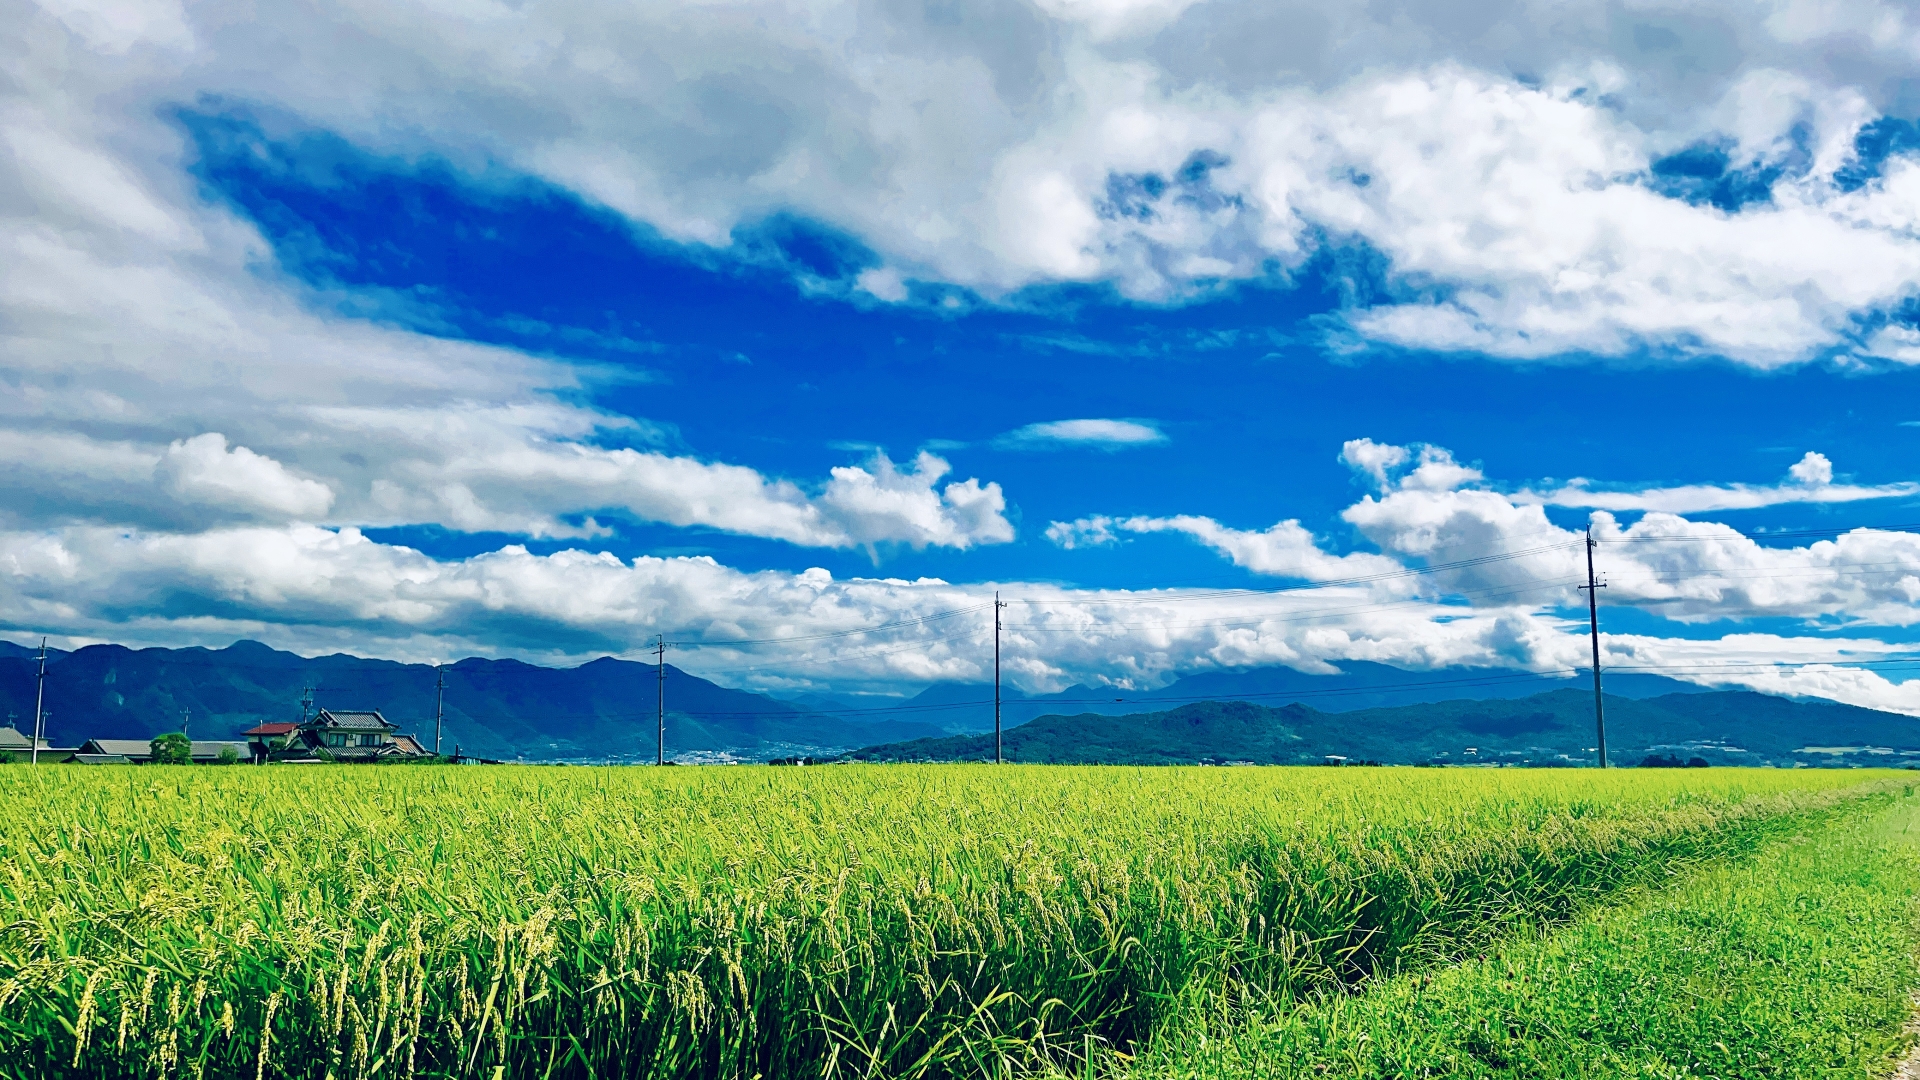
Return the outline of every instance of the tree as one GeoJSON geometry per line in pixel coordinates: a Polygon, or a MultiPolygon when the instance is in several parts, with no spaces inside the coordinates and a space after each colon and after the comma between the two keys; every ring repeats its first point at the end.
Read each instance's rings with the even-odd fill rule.
{"type": "Polygon", "coordinates": [[[219,764],[226,765],[236,764],[239,759],[237,752],[232,746],[225,746],[220,751],[217,760],[219,764]]]}
{"type": "Polygon", "coordinates": [[[150,743],[151,759],[153,764],[192,764],[192,743],[186,734],[178,732],[171,732],[155,737],[150,743]]]}

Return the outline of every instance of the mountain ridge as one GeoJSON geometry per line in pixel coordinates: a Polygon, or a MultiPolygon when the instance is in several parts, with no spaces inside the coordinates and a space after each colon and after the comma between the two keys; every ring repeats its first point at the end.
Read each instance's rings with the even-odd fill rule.
{"type": "MultiPolygon", "coordinates": [[[[1594,761],[1591,693],[1565,687],[1520,699],[1468,699],[1332,713],[1298,702],[1276,707],[1241,701],[1200,701],[1161,711],[1121,715],[1049,714],[1002,731],[1006,758],[1020,762],[1073,764],[1311,764],[1334,758],[1395,764],[1499,764],[1570,767],[1594,761]]],[[[1643,699],[1605,695],[1611,760],[1628,766],[1655,755],[1698,757],[1712,764],[1782,766],[1920,764],[1920,719],[1837,703],[1796,701],[1743,690],[1667,694],[1643,699]]],[[[855,761],[973,761],[993,759],[992,735],[956,735],[865,747],[844,756],[855,761]]]]}

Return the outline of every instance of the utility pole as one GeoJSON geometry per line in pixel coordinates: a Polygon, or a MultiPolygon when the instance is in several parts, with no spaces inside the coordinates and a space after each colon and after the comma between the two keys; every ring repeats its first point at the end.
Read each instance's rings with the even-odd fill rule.
{"type": "Polygon", "coordinates": [[[30,754],[31,763],[37,766],[37,758],[44,731],[44,687],[47,638],[43,636],[43,640],[39,655],[39,664],[36,697],[36,715],[33,738],[30,754]]]}
{"type": "Polygon", "coordinates": [[[441,755],[444,693],[445,684],[444,679],[444,665],[436,663],[436,672],[437,676],[436,691],[435,729],[434,752],[436,758],[441,755]]]}
{"type": "Polygon", "coordinates": [[[1003,764],[1001,681],[1000,644],[1001,626],[1001,609],[1003,605],[996,590],[994,602],[994,708],[995,760],[996,764],[1003,764]]]}
{"type": "Polygon", "coordinates": [[[656,648],[657,660],[657,765],[664,765],[664,687],[665,677],[664,654],[665,647],[664,637],[660,636],[657,640],[656,648]]]}
{"type": "Polygon", "coordinates": [[[1606,585],[1596,581],[1593,554],[1596,544],[1589,525],[1586,531],[1586,551],[1588,578],[1587,584],[1579,587],[1589,593],[1590,624],[1598,764],[1603,770],[1608,767],[1605,731],[1597,621],[1597,589],[1606,585]]]}
{"type": "Polygon", "coordinates": [[[182,714],[183,718],[181,734],[187,735],[190,722],[190,708],[183,708],[182,714]]]}
{"type": "Polygon", "coordinates": [[[300,723],[303,727],[308,722],[313,707],[314,697],[317,687],[309,684],[303,687],[303,694],[301,704],[301,718],[300,723]]]}

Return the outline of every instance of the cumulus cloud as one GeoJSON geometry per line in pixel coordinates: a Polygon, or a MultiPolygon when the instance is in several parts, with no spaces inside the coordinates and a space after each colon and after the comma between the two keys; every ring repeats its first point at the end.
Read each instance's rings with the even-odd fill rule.
{"type": "Polygon", "coordinates": [[[1051,525],[1046,535],[1064,549],[1117,543],[1127,534],[1183,533],[1255,573],[1314,582],[1360,581],[1374,600],[1466,598],[1471,604],[1542,609],[1574,604],[1585,575],[1583,532],[1556,525],[1545,513],[1546,504],[1590,506],[1616,499],[1645,513],[1626,527],[1603,509],[1591,518],[1609,583],[1608,604],[1629,604],[1681,622],[1774,618],[1898,627],[1920,624],[1920,534],[1861,528],[1800,547],[1776,547],[1722,524],[1689,520],[1664,505],[1769,505],[1776,502],[1872,497],[1881,487],[1850,493],[1830,483],[1831,464],[1815,452],[1803,457],[1789,483],[1770,490],[1719,484],[1604,494],[1570,486],[1559,499],[1495,491],[1442,447],[1404,448],[1355,439],[1343,448],[1342,460],[1374,480],[1381,491],[1365,495],[1340,515],[1360,540],[1378,550],[1334,554],[1295,520],[1264,530],[1240,530],[1197,516],[1113,518],[1100,515],[1051,525]]]}
{"type": "Polygon", "coordinates": [[[334,501],[334,494],[326,484],[294,475],[282,463],[241,446],[228,447],[225,436],[214,431],[171,443],[161,457],[155,472],[163,487],[184,501],[262,512],[275,517],[310,520],[323,516],[334,501]]]}
{"type": "Polygon", "coordinates": [[[1800,461],[1790,467],[1789,474],[1794,481],[1808,485],[1828,485],[1832,483],[1834,473],[1831,461],[1824,455],[1816,452],[1808,451],[1800,461]]]}
{"type": "Polygon", "coordinates": [[[1154,424],[1137,420],[1117,419],[1077,419],[1034,423],[1004,434],[993,440],[996,446],[1011,449],[1048,449],[1073,446],[1101,448],[1109,450],[1165,443],[1168,437],[1154,424]]]}
{"type": "Polygon", "coordinates": [[[1912,19],[1894,6],[1789,2],[1709,7],[1672,0],[1633,4],[1515,0],[1491,24],[1461,0],[1424,0],[1383,8],[1248,0],[982,3],[962,28],[912,8],[753,5],[678,10],[571,3],[453,9],[431,3],[100,6],[65,0],[20,13],[10,75],[22,92],[5,127],[29,188],[107,205],[152,238],[182,225],[153,170],[179,168],[164,108],[193,99],[256,103],[378,150],[532,173],[682,240],[726,246],[736,227],[781,212],[817,219],[857,237],[881,257],[849,287],[886,302],[906,302],[910,279],[959,284],[991,297],[1047,281],[1101,281],[1155,303],[1205,295],[1222,281],[1290,274],[1328,247],[1365,246],[1384,258],[1388,280],[1378,301],[1349,313],[1348,330],[1366,341],[1514,357],[1715,353],[1767,367],[1839,350],[1899,358],[1912,350],[1897,325],[1856,340],[1862,317],[1897,307],[1920,271],[1920,173],[1907,157],[1848,174],[1860,128],[1895,107],[1914,58],[1912,19]],[[1689,145],[1721,152],[1757,197],[1725,206],[1656,184],[1655,162],[1689,145]],[[103,117],[120,130],[112,151],[89,130],[103,117]]]}
{"type": "MultiPolygon", "coordinates": [[[[1057,690],[1077,682],[1120,689],[1147,689],[1194,671],[1278,664],[1328,673],[1347,660],[1377,661],[1416,670],[1460,666],[1549,671],[1576,669],[1585,663],[1584,620],[1556,614],[1553,594],[1480,595],[1465,605],[1380,582],[1333,583],[1311,590],[1251,595],[1239,590],[1098,590],[1019,582],[951,583],[935,579],[836,578],[825,570],[746,572],[704,558],[622,558],[576,548],[539,556],[515,545],[467,558],[441,560],[346,529],[253,524],[179,535],[77,525],[50,533],[0,533],[0,605],[20,619],[82,641],[108,630],[117,641],[160,644],[245,636],[310,653],[333,651],[418,658],[473,652],[566,661],[607,653],[640,653],[655,633],[674,641],[677,664],[729,683],[767,688],[876,687],[988,679],[992,669],[991,599],[997,590],[1013,601],[1001,642],[1008,677],[1029,690],[1057,690]],[[723,644],[749,638],[789,638],[756,649],[723,644]]],[[[1605,665],[1667,672],[1685,680],[1821,694],[1876,707],[1920,711],[1915,689],[1845,665],[1900,655],[1905,647],[1863,636],[1822,635],[1735,636],[1731,646],[1638,634],[1604,636],[1605,665]]],[[[1718,545],[1675,545],[1679,557],[1721,572],[1745,552],[1769,567],[1768,579],[1721,577],[1719,587],[1750,590],[1711,598],[1706,573],[1664,578],[1658,587],[1686,589],[1702,610],[1733,610],[1779,584],[1782,561],[1830,571],[1853,559],[1904,560],[1907,612],[1920,594],[1920,551],[1912,534],[1861,534],[1822,549],[1762,549],[1728,531],[1718,545]]],[[[1615,556],[1655,545],[1607,546],[1611,602],[1628,578],[1615,556]]],[[[1805,600],[1830,591],[1838,576],[1786,584],[1805,600]]],[[[1466,493],[1405,492],[1389,498],[1452,499],[1466,493]]]]}
{"type": "Polygon", "coordinates": [[[1384,490],[1389,485],[1388,473],[1399,468],[1408,458],[1408,448],[1395,445],[1378,443],[1368,437],[1347,441],[1343,446],[1340,460],[1356,471],[1371,477],[1376,487],[1384,490]]]}
{"type": "MultiPolygon", "coordinates": [[[[962,548],[1012,539],[1000,486],[977,478],[952,479],[945,461],[924,455],[903,469],[881,455],[816,478],[790,478],[662,449],[649,423],[584,405],[601,374],[587,365],[413,333],[327,313],[326,306],[271,272],[260,236],[220,207],[207,204],[185,167],[186,152],[157,99],[137,99],[136,84],[169,96],[200,62],[218,68],[225,53],[219,30],[189,23],[183,8],[65,3],[12,21],[20,45],[3,58],[7,87],[0,100],[0,244],[0,483],[0,528],[89,523],[186,532],[248,520],[347,526],[427,525],[546,538],[592,537],[620,518],[709,528],[817,547],[936,546],[962,548]]],[[[190,18],[221,21],[209,8],[190,18]]]]}
{"type": "Polygon", "coordinates": [[[1355,471],[1370,478],[1376,487],[1383,492],[1395,488],[1418,490],[1444,491],[1480,481],[1485,477],[1479,469],[1457,463],[1448,449],[1423,444],[1411,447],[1378,443],[1368,438],[1348,440],[1343,446],[1340,460],[1355,471]],[[1402,474],[1402,469],[1410,460],[1415,466],[1402,474]]]}

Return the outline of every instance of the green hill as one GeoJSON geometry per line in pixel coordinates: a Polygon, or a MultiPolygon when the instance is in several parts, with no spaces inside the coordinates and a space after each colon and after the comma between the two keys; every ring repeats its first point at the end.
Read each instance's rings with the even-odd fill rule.
{"type": "MultiPolygon", "coordinates": [[[[1516,700],[1465,700],[1330,713],[1297,703],[1276,708],[1243,702],[1201,702],[1159,712],[1117,716],[1091,714],[1042,716],[1003,733],[1007,759],[1033,763],[1165,764],[1247,762],[1262,764],[1321,763],[1330,757],[1387,763],[1490,764],[1545,766],[1590,764],[1594,737],[1591,695],[1577,690],[1559,690],[1516,700]]],[[[1741,691],[1671,694],[1643,700],[1606,698],[1610,758],[1615,765],[1635,765],[1650,756],[1697,758],[1716,765],[1920,765],[1920,719],[1827,702],[1804,702],[1741,691]]],[[[851,761],[991,761],[994,738],[989,734],[922,739],[867,747],[845,756],[851,761]]]]}

